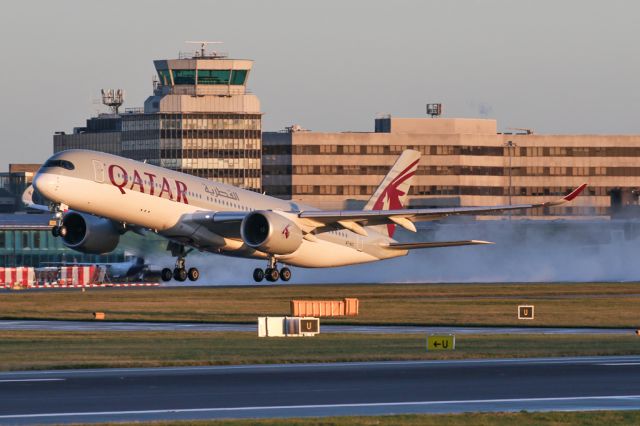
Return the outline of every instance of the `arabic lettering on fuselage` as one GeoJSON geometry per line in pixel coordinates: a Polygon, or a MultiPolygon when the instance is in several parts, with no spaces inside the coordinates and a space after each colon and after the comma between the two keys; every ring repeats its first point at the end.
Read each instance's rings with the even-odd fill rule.
{"type": "Polygon", "coordinates": [[[238,201],[240,196],[234,191],[226,191],[221,189],[216,186],[212,186],[204,185],[204,191],[214,197],[219,198],[220,197],[238,201]]]}

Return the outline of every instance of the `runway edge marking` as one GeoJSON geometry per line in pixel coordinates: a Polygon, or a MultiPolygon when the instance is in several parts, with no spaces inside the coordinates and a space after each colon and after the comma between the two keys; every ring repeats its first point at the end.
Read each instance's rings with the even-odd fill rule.
{"type": "Polygon", "coordinates": [[[147,414],[213,412],[246,411],[295,409],[342,408],[401,406],[445,405],[491,403],[534,402],[588,401],[599,400],[632,400],[637,399],[640,403],[640,395],[606,395],[604,396],[591,396],[532,398],[494,399],[476,400],[458,400],[402,402],[362,403],[305,405],[277,406],[222,407],[179,409],[140,410],[120,411],[84,412],[52,413],[0,415],[0,419],[27,418],[93,416],[147,414]]]}

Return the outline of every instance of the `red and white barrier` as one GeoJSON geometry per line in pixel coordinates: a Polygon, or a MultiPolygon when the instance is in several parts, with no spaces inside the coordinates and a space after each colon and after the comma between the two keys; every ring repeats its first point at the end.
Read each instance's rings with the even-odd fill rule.
{"type": "Polygon", "coordinates": [[[157,282],[142,282],[108,283],[104,282],[105,268],[97,265],[89,266],[65,266],[58,268],[42,268],[37,271],[32,267],[20,267],[6,268],[0,267],[0,288],[36,288],[40,289],[45,288],[89,288],[112,287],[154,287],[161,285],[157,282]]]}
{"type": "Polygon", "coordinates": [[[107,283],[95,284],[75,285],[71,284],[71,285],[62,284],[54,282],[54,283],[37,284],[30,287],[31,288],[95,288],[118,287],[156,287],[162,285],[159,283],[107,283]]]}
{"type": "Polygon", "coordinates": [[[0,286],[9,288],[18,287],[27,287],[32,286],[35,282],[35,271],[33,267],[10,267],[8,268],[0,267],[0,286]]]}
{"type": "Polygon", "coordinates": [[[97,266],[65,266],[60,268],[60,273],[59,282],[64,285],[83,285],[94,284],[97,280],[99,270],[97,266]]]}

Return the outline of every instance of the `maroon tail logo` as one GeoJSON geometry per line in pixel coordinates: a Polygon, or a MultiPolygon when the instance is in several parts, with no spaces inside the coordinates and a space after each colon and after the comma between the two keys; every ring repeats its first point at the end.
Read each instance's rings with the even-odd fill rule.
{"type": "Polygon", "coordinates": [[[284,235],[285,239],[288,239],[290,234],[289,227],[291,225],[286,225],[282,232],[282,235],[284,235]]]}
{"type": "MultiPolygon", "coordinates": [[[[407,194],[398,188],[400,185],[416,174],[416,170],[411,170],[418,164],[419,160],[417,160],[412,163],[394,178],[382,192],[376,201],[373,207],[374,210],[384,210],[385,200],[389,200],[388,206],[387,210],[394,210],[404,208],[399,198],[407,194]]],[[[387,224],[387,229],[390,238],[394,236],[396,224],[387,224]]]]}

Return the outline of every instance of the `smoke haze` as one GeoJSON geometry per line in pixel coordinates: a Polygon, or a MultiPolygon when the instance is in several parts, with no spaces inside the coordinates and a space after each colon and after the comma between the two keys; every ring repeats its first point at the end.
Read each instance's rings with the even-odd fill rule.
{"type": "MultiPolygon", "coordinates": [[[[474,239],[493,241],[496,245],[489,245],[413,250],[408,256],[368,264],[326,269],[308,269],[292,267],[292,284],[339,283],[454,283],[497,282],[554,282],[635,281],[640,279],[640,271],[635,261],[640,247],[640,222],[633,221],[553,222],[502,220],[427,225],[416,234],[401,231],[396,238],[401,241],[444,241],[474,239]]],[[[253,285],[252,272],[255,267],[266,267],[266,262],[198,253],[187,256],[187,266],[197,266],[202,274],[198,285],[253,285]]],[[[170,256],[147,257],[148,262],[157,267],[172,266],[174,261],[170,256]]]]}

